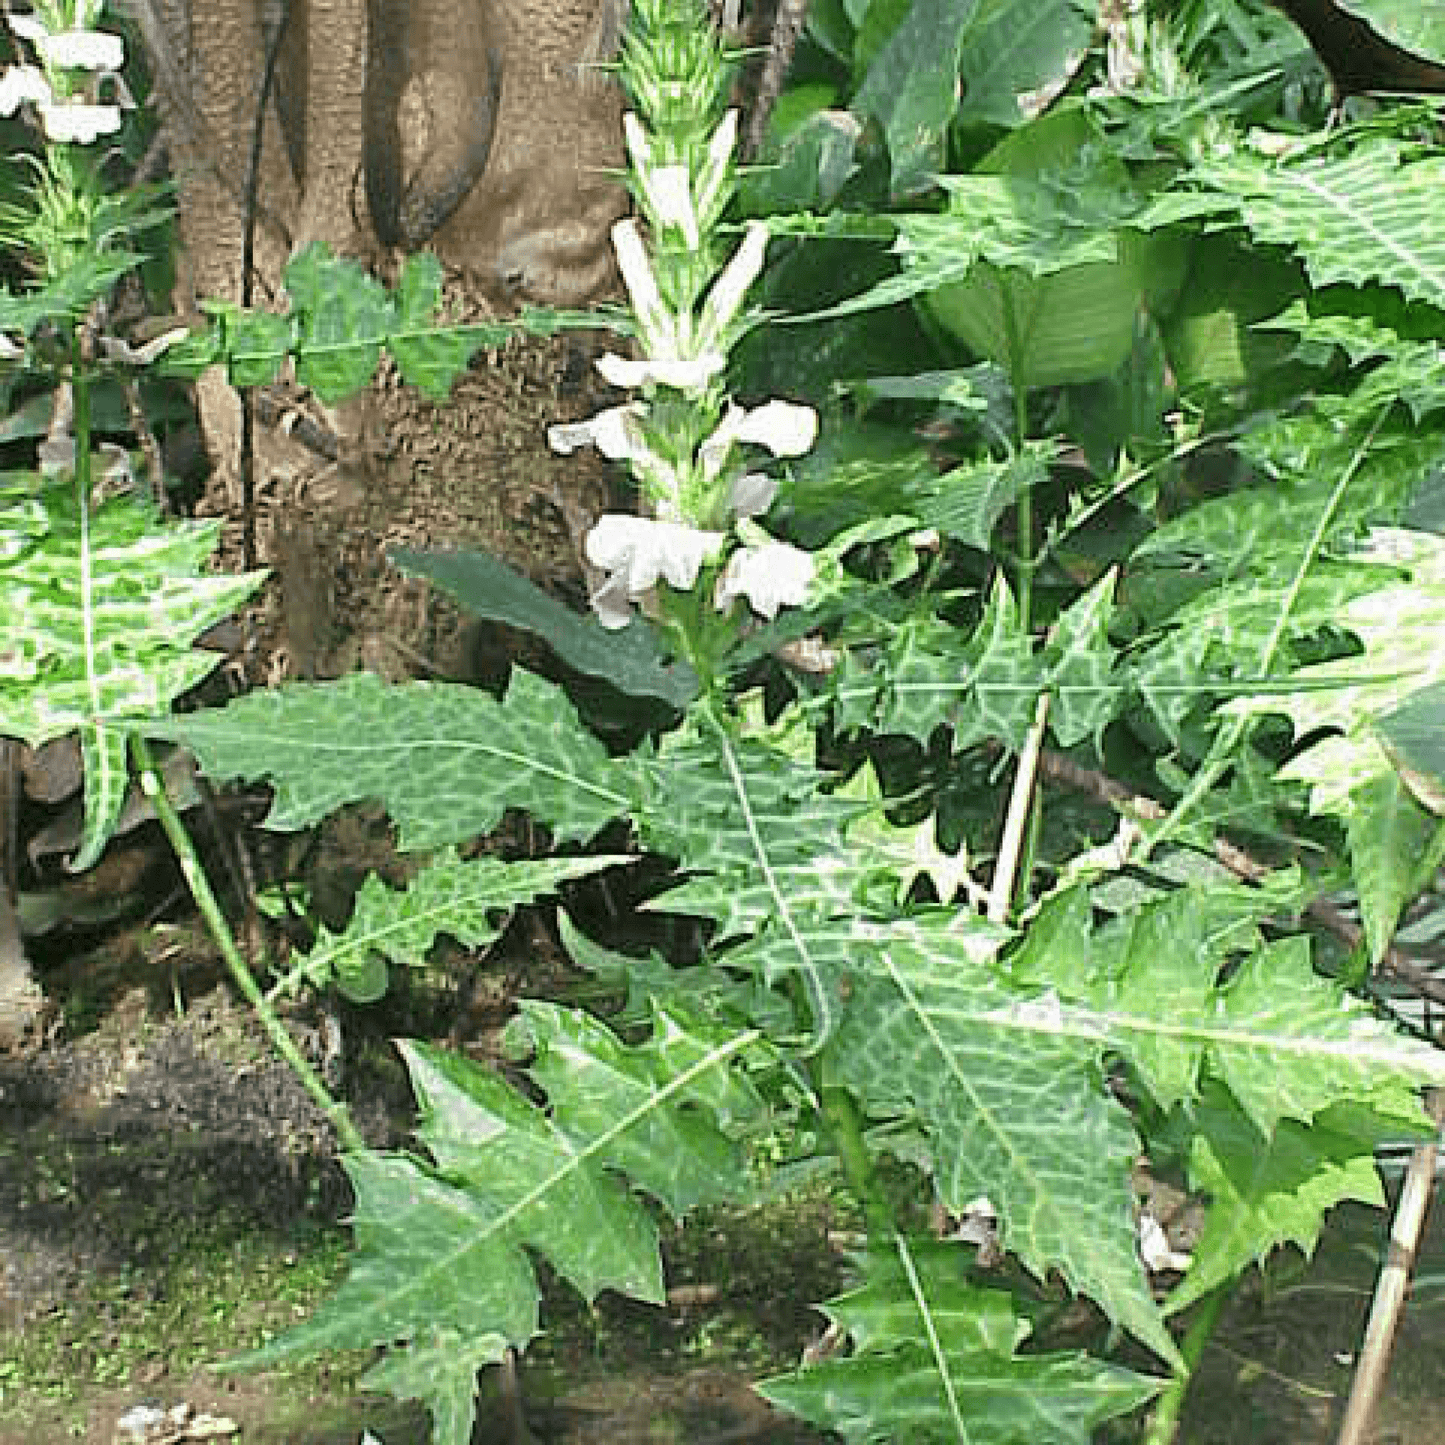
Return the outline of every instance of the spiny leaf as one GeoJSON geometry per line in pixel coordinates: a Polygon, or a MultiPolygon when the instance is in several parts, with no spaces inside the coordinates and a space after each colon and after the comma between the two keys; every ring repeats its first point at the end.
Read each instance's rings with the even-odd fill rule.
{"type": "Polygon", "coordinates": [[[1038,1276],[1057,1270],[1070,1286],[1094,1298],[1112,1319],[1172,1363],[1178,1355],[1151,1298],[1135,1246],[1129,1179],[1139,1145],[1127,1115],[1104,1087],[1100,1041],[1051,1027],[1049,1002],[1014,997],[978,953],[997,946],[996,930],[970,938],[951,919],[932,918],[874,925],[837,930],[852,968],[848,1006],[830,1060],[873,1116],[915,1112],[932,1138],[940,1197],[959,1213],[981,1194],[988,1197],[999,1216],[1001,1239],[1038,1276]]]}
{"type": "Polygon", "coordinates": [[[175,698],[213,671],[219,658],[191,647],[194,638],[238,607],[259,583],[262,574],[208,575],[203,571],[216,546],[219,522],[163,524],[149,504],[128,494],[81,514],[73,481],[15,482],[0,490],[0,730],[36,746],[79,730],[86,764],[86,825],[82,846],[71,867],[84,870],[99,856],[120,812],[127,784],[124,723],[164,712],[175,698]]]}
{"type": "Polygon", "coordinates": [[[526,1251],[540,1253],[589,1300],[608,1287],[660,1304],[663,1288],[656,1225],[627,1187],[633,1180],[675,1210],[729,1195],[743,1180],[738,1153],[713,1118],[736,1123],[757,1106],[745,1082],[730,1078],[730,1064],[757,1036],[746,1032],[714,1045],[675,1014],[659,1015],[654,1036],[629,1049],[596,1022],[548,1005],[528,1003],[524,1012],[549,1098],[542,1108],[472,1061],[420,1043],[400,1045],[423,1111],[418,1134],[438,1167],[367,1151],[344,1160],[356,1194],[354,1263],[339,1292],[297,1330],[230,1364],[232,1368],[257,1368],[333,1349],[387,1346],[394,1360],[382,1377],[429,1405],[443,1445],[463,1445],[470,1439],[475,1369],[509,1346],[524,1347],[538,1329],[538,1284],[526,1251]]]}
{"type": "Polygon", "coordinates": [[[1164,1383],[1090,1358],[1082,1353],[1019,1356],[1014,1350],[1030,1331],[1006,1294],[968,1286],[961,1273],[966,1254],[956,1246],[898,1239],[894,1253],[877,1247],[867,1258],[868,1280],[861,1288],[830,1302],[824,1309],[853,1339],[854,1354],[762,1382],[757,1389],[769,1401],[855,1442],[968,1442],[972,1445],[1087,1445],[1096,1425],[1144,1405],[1164,1383]]]}
{"type": "Polygon", "coordinates": [[[244,697],[224,707],[150,725],[148,734],[185,741],[213,778],[270,779],[277,792],[266,826],[282,830],[305,827],[346,803],[369,799],[380,801],[399,825],[403,850],[437,848],[495,829],[507,807],[522,807],[554,829],[559,839],[585,840],[632,803],[627,769],[609,759],[600,743],[583,728],[564,692],[519,668],[502,702],[471,686],[422,682],[391,686],[364,672],[331,683],[292,685],[244,697]]]}
{"type": "Polygon", "coordinates": [[[1286,1116],[1307,1124],[1318,1112],[1346,1098],[1369,1104],[1398,1118],[1421,1117],[1417,1090],[1445,1080],[1445,1057],[1388,1025],[1334,982],[1314,973],[1307,935],[1259,944],[1254,923],[1278,907],[1278,899],[1238,886],[1226,889],[1194,887],[1140,909],[1134,917],[1091,934],[1078,899],[1054,899],[1049,910],[1070,910],[1073,923],[1063,928],[1056,922],[1019,952],[1018,976],[1048,982],[1058,995],[1017,1002],[1004,1010],[1021,1028],[1036,1027],[1051,1035],[1095,1039],[1125,1054],[1164,1106],[1196,1097],[1205,1071],[1226,1084],[1260,1132],[1268,1136],[1286,1116]],[[1159,998],[1171,1000],[1167,1014],[1159,1011],[1159,998]]]}
{"type": "Polygon", "coordinates": [[[1209,1197],[1190,1269],[1166,1302],[1168,1313],[1176,1313],[1225,1284],[1281,1243],[1293,1243],[1308,1256],[1317,1242],[1327,1209],[1348,1198],[1381,1207],[1385,1198],[1372,1151],[1383,1139],[1399,1136],[1401,1126],[1376,1119],[1373,1129],[1363,1129],[1364,1111],[1330,1110],[1307,1127],[1286,1119],[1268,1136],[1261,1134],[1222,1088],[1215,1086],[1190,1116],[1195,1132],[1190,1148],[1189,1182],[1209,1197]]]}
{"type": "Polygon", "coordinates": [[[322,926],[314,946],[299,956],[286,983],[303,980],[315,988],[335,982],[346,996],[356,1003],[372,1003],[386,993],[388,964],[421,969],[439,934],[445,933],[473,949],[486,949],[500,934],[512,911],[570,879],[631,861],[627,857],[600,856],[507,862],[489,857],[463,861],[449,849],[434,859],[405,888],[393,889],[373,874],[359,891],[351,921],[339,935],[322,926]]]}
{"type": "Polygon", "coordinates": [[[1191,176],[1237,207],[1240,218],[1257,240],[1291,247],[1300,255],[1316,287],[1343,281],[1358,285],[1376,281],[1398,286],[1409,298],[1445,306],[1445,239],[1431,222],[1433,201],[1445,180],[1445,157],[1414,157],[1394,139],[1364,141],[1343,157],[1312,155],[1285,161],[1239,148],[1226,157],[1210,156],[1195,163],[1191,176]]]}

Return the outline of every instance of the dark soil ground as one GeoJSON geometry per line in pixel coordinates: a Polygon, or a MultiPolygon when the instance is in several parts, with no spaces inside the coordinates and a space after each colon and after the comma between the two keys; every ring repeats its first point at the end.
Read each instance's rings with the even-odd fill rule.
{"type": "MultiPolygon", "coordinates": [[[[207,1416],[231,1423],[240,1442],[353,1445],[368,1431],[386,1445],[422,1445],[426,1419],[415,1407],[367,1394],[359,1380],[370,1358],[348,1355],[293,1374],[219,1375],[206,1368],[302,1317],[344,1272],[347,1190],[327,1127],[287,1069],[270,1058],[253,1023],[220,986],[164,1007],[153,990],[131,986],[42,1046],[0,1060],[0,1445],[107,1445],[130,1438],[119,1424],[140,1407],[191,1410],[189,1420],[145,1437],[153,1441],[206,1438],[207,1416]]],[[[559,1296],[522,1373],[532,1433],[549,1444],[819,1440],[767,1411],[747,1382],[791,1363],[821,1326],[809,1305],[837,1290],[843,1275],[826,1233],[840,1222],[825,1192],[755,1215],[709,1221],[668,1241],[675,1303],[659,1310],[605,1300],[595,1312],[559,1296]]],[[[1244,1286],[1195,1383],[1184,1440],[1194,1445],[1326,1445],[1338,1427],[1382,1244],[1383,1220],[1363,1210],[1339,1215],[1315,1262],[1244,1286]]],[[[1445,1439],[1445,1354],[1437,1347],[1445,1300],[1445,1231],[1428,1240],[1374,1438],[1376,1445],[1427,1445],[1445,1439]]],[[[374,1143],[403,1141],[408,1115],[402,1083],[381,1039],[361,1030],[348,1051],[347,1085],[361,1128],[374,1143]]],[[[508,1440],[494,1383],[483,1388],[478,1442],[508,1440]]],[[[319,1038],[298,1015],[297,1033],[319,1053],[319,1038]]]]}
{"type": "MultiPolygon", "coordinates": [[[[366,1394],[359,1381],[371,1358],[353,1355],[293,1374],[218,1375],[205,1367],[280,1331],[310,1310],[344,1273],[348,1192],[327,1124],[286,1067],[270,1058],[255,1025],[219,986],[171,1011],[136,985],[112,998],[82,1034],[0,1058],[0,1445],[108,1444],[130,1438],[118,1423],[139,1407],[190,1407],[192,1422],[145,1436],[149,1441],[205,1438],[205,1415],[232,1421],[241,1440],[319,1445],[358,1441],[366,1429],[387,1445],[426,1440],[426,1418],[418,1409],[366,1394]]],[[[677,1303],[661,1310],[606,1300],[591,1312],[574,1299],[559,1299],[522,1372],[528,1416],[536,1437],[549,1442],[802,1441],[819,1438],[776,1418],[748,1388],[748,1380],[789,1364],[822,1326],[809,1304],[837,1290],[841,1268],[826,1243],[830,1204],[823,1197],[791,1203],[778,1215],[694,1226],[668,1243],[677,1303]]],[[[358,1124],[372,1144],[403,1143],[410,1115],[401,1076],[384,1043],[362,1032],[349,1051],[346,1086],[358,1124]]],[[[482,1396],[478,1442],[508,1441],[494,1386],[482,1396]]],[[[295,1031],[319,1055],[319,1036],[298,1016],[295,1031]]]]}

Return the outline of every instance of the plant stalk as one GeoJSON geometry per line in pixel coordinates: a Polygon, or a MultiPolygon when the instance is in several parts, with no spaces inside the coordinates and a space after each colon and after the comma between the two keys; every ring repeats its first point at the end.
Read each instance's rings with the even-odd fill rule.
{"type": "Polygon", "coordinates": [[[1213,1334],[1223,1307],[1230,1294],[1230,1287],[1226,1285],[1217,1289],[1201,1302],[1180,1345],[1180,1351],[1187,1368],[1174,1376],[1159,1397],[1152,1413],[1142,1445],[1174,1445],[1185,1400],[1204,1350],[1213,1334]]]}
{"type": "Polygon", "coordinates": [[[138,734],[131,734],[131,746],[141,777],[142,790],[152,805],[179,862],[188,887],[235,982],[255,1012],[276,1051],[295,1073],[306,1090],[335,1128],[344,1150],[356,1154],[367,1148],[344,1103],[333,1098],[319,1075],[300,1051],[243,958],[198,857],[192,841],[166,793],[149,744],[138,734]]]}
{"type": "Polygon", "coordinates": [[[848,1090],[835,1084],[817,1088],[825,1122],[836,1146],[848,1185],[862,1206],[870,1240],[877,1244],[892,1238],[897,1231],[891,1208],[878,1187],[863,1132],[861,1116],[854,1098],[848,1090]]]}

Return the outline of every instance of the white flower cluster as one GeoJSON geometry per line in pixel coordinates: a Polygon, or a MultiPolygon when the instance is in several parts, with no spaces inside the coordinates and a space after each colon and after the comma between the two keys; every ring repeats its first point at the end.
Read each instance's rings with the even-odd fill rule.
{"type": "Polygon", "coordinates": [[[0,74],[0,116],[11,116],[22,104],[34,104],[47,138],[53,142],[86,143],[119,130],[122,110],[118,103],[96,103],[85,94],[73,94],[68,87],[56,88],[56,72],[83,71],[110,78],[120,87],[119,73],[125,56],[121,37],[87,27],[99,16],[100,4],[81,2],[71,27],[51,30],[37,15],[6,14],[11,31],[32,45],[42,65],[19,64],[0,74]]]}
{"type": "MultiPolygon", "coordinates": [[[[710,516],[737,518],[743,547],[730,557],[713,595],[720,611],[743,597],[761,617],[772,619],[783,605],[803,605],[815,572],[810,554],[772,539],[751,519],[766,512],[776,492],[776,479],[755,471],[732,477],[734,446],[761,445],[775,457],[798,457],[810,450],[817,436],[817,414],[809,407],[774,399],[752,410],[728,402],[720,422],[690,456],[670,456],[650,431],[648,405],[640,400],[605,410],[586,420],[549,428],[549,446],[564,455],[590,443],[609,459],[628,461],[656,517],[604,515],[589,533],[585,546],[587,560],[606,574],[591,600],[604,627],[627,626],[632,604],[647,601],[660,580],[682,591],[694,587],[703,563],[718,559],[727,544],[727,533],[696,525],[700,500],[710,516]]],[[[740,333],[738,313],[764,262],[768,233],[762,222],[748,222],[741,245],[716,277],[699,309],[669,307],[658,284],[640,226],[630,217],[615,224],[611,238],[637,326],[641,360],[608,353],[596,363],[605,380],[619,388],[667,387],[685,394],[705,392],[725,368],[728,351],[740,333]]],[[[736,145],[737,113],[725,114],[698,169],[658,162],[641,124],[630,112],[623,120],[627,147],[645,208],[657,224],[675,228],[692,251],[701,245],[703,230],[714,222],[736,145]]]]}

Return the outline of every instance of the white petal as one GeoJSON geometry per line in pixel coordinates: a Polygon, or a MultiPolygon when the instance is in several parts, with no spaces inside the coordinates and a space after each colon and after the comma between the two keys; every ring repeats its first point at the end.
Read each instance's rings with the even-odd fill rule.
{"type": "MultiPolygon", "coordinates": [[[[0,116],[11,116],[22,103],[31,102],[50,103],[53,94],[40,69],[29,65],[8,67],[0,77],[0,116]]],[[[22,17],[11,17],[12,23],[22,17]]]]}
{"type": "Polygon", "coordinates": [[[611,234],[613,246],[634,313],[649,351],[673,350],[670,343],[674,330],[672,313],[664,305],[639,228],[634,218],[624,218],[613,226],[611,234]]]}
{"type": "Polygon", "coordinates": [[[100,31],[86,30],[70,30],[54,34],[38,44],[39,51],[48,62],[59,67],[100,71],[119,71],[124,64],[124,45],[120,36],[100,31]]]}
{"type": "Polygon", "coordinates": [[[711,380],[725,369],[727,359],[718,353],[712,352],[692,358],[658,357],[633,360],[609,352],[596,362],[598,371],[611,385],[629,389],[651,384],[663,384],[679,390],[698,390],[707,386],[711,380]]]}
{"type": "Polygon", "coordinates": [[[48,139],[58,142],[89,143],[101,135],[118,132],[121,124],[121,112],[119,106],[64,103],[42,103],[40,107],[41,118],[48,139]]]}
{"type": "Polygon", "coordinates": [[[625,142],[632,165],[639,171],[645,170],[651,163],[651,142],[636,113],[627,110],[622,119],[625,142]]]}
{"type": "Polygon", "coordinates": [[[768,231],[764,222],[753,220],[748,223],[745,236],[737,251],[714,283],[703,309],[702,320],[702,334],[711,340],[733,320],[747,292],[761,271],[768,241],[768,231]]]}
{"type": "Polygon", "coordinates": [[[782,606],[800,606],[806,601],[815,570],[814,559],[810,554],[785,543],[771,542],[760,547],[743,549],[733,555],[718,585],[714,604],[724,611],[736,597],[745,597],[755,612],[770,621],[782,606]]]}
{"type": "Polygon", "coordinates": [[[18,15],[7,12],[6,19],[10,27],[15,34],[38,45],[48,39],[50,32],[43,22],[31,15],[18,15]]]}
{"type": "Polygon", "coordinates": [[[701,245],[697,214],[693,202],[691,175],[684,165],[669,165],[655,168],[646,176],[644,184],[659,222],[677,226],[681,231],[690,250],[696,250],[701,245]]]}
{"type": "Polygon", "coordinates": [[[587,561],[611,573],[625,576],[627,594],[634,599],[651,589],[662,578],[683,591],[694,585],[703,561],[717,554],[725,538],[722,533],[704,531],[684,524],[609,513],[598,519],[583,544],[587,561]]]}
{"type": "Polygon", "coordinates": [[[697,179],[695,204],[697,212],[706,213],[711,210],[722,187],[729,177],[732,154],[736,144],[738,124],[738,110],[732,107],[725,114],[717,130],[709,143],[707,155],[697,179]]]}
{"type": "Polygon", "coordinates": [[[0,361],[17,359],[25,356],[24,347],[15,343],[5,334],[0,332],[0,361]]]}
{"type": "Polygon", "coordinates": [[[747,412],[737,433],[738,439],[766,446],[775,456],[786,457],[802,456],[811,449],[817,437],[818,423],[817,413],[810,407],[773,399],[761,407],[747,412]]]}
{"type": "Polygon", "coordinates": [[[749,518],[762,515],[767,512],[776,494],[778,484],[777,479],[762,473],[745,473],[734,482],[730,496],[730,507],[738,518],[749,518]]]}
{"type": "Polygon", "coordinates": [[[557,424],[547,428],[548,447],[559,454],[569,455],[585,445],[595,445],[609,460],[624,460],[636,455],[639,449],[629,424],[629,418],[641,414],[641,407],[634,403],[628,405],[605,409],[591,417],[575,423],[557,424]]]}

